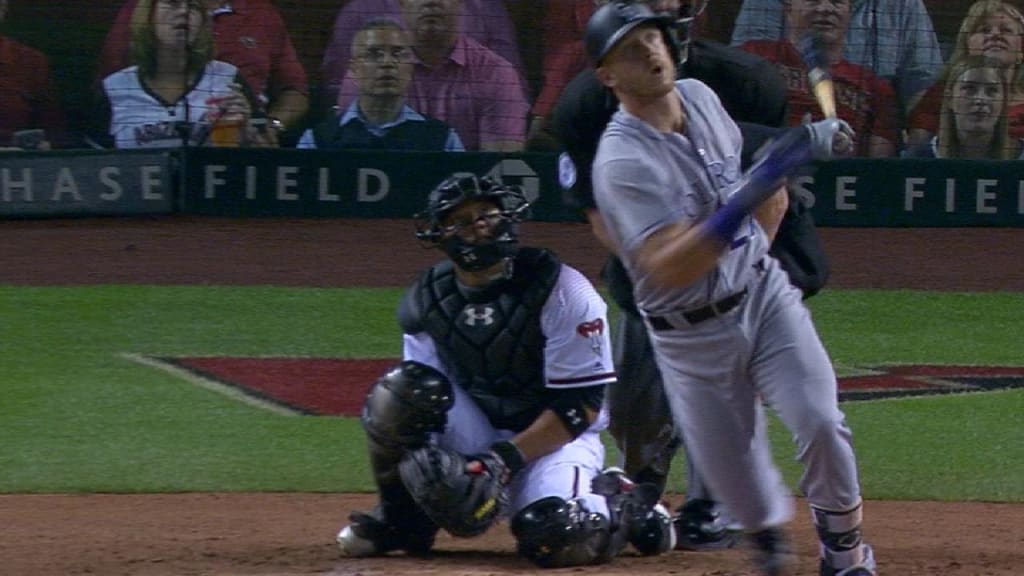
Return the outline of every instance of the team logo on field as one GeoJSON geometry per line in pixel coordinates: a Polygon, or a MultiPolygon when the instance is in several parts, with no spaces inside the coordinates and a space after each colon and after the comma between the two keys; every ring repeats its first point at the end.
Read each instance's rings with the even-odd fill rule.
{"type": "MultiPolygon", "coordinates": [[[[168,372],[241,401],[280,413],[358,417],[367,392],[373,382],[399,361],[394,358],[371,359],[314,358],[190,357],[158,357],[127,355],[131,359],[168,372]]],[[[986,366],[890,365],[861,368],[859,374],[839,379],[839,401],[857,401],[958,393],[980,393],[1024,387],[1024,367],[986,366]]],[[[599,334],[595,330],[603,330],[603,324],[595,321],[579,325],[589,334],[599,334]]]]}

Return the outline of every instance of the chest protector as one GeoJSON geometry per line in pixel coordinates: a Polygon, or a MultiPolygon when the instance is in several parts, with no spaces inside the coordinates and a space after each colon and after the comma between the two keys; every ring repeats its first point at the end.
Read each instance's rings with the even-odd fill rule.
{"type": "Polygon", "coordinates": [[[496,428],[520,431],[528,427],[548,405],[552,393],[545,387],[544,352],[546,341],[541,325],[541,312],[558,278],[561,264],[555,255],[546,250],[524,247],[514,256],[513,277],[496,281],[482,290],[468,290],[457,283],[453,264],[449,261],[437,264],[422,275],[406,294],[399,308],[399,321],[404,332],[411,334],[426,332],[435,341],[439,357],[451,371],[454,381],[470,394],[496,428]]]}

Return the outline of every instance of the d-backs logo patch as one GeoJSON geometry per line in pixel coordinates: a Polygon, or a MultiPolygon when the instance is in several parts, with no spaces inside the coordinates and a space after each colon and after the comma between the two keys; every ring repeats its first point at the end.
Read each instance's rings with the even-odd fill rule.
{"type": "Polygon", "coordinates": [[[603,319],[597,317],[597,319],[579,324],[576,329],[577,333],[581,336],[588,338],[594,336],[599,336],[603,334],[605,326],[603,319]]]}

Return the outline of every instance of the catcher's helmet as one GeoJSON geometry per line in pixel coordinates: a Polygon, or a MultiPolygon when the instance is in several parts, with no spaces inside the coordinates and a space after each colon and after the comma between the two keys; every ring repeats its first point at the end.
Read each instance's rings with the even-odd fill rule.
{"type": "Polygon", "coordinates": [[[514,254],[518,248],[518,230],[516,225],[528,215],[529,202],[520,186],[506,185],[487,177],[479,178],[472,174],[451,176],[430,191],[426,210],[416,215],[418,222],[416,237],[429,246],[440,246],[459,268],[472,271],[484,269],[514,254]],[[463,203],[475,199],[492,201],[498,209],[490,240],[482,242],[470,242],[457,233],[465,224],[444,225],[445,217],[463,203]]]}
{"type": "Polygon", "coordinates": [[[642,2],[620,1],[608,2],[596,10],[587,23],[585,34],[585,42],[587,53],[594,64],[599,64],[622,38],[632,30],[641,24],[652,23],[656,25],[665,33],[666,39],[673,39],[670,31],[674,18],[653,12],[649,6],[642,2]]]}

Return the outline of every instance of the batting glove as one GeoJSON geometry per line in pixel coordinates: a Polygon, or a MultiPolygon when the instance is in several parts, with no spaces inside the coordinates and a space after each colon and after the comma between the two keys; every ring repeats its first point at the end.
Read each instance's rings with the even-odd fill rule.
{"type": "Polygon", "coordinates": [[[831,118],[805,124],[811,136],[811,155],[816,160],[827,160],[841,156],[848,156],[853,152],[856,133],[846,121],[835,118],[831,118]]]}

